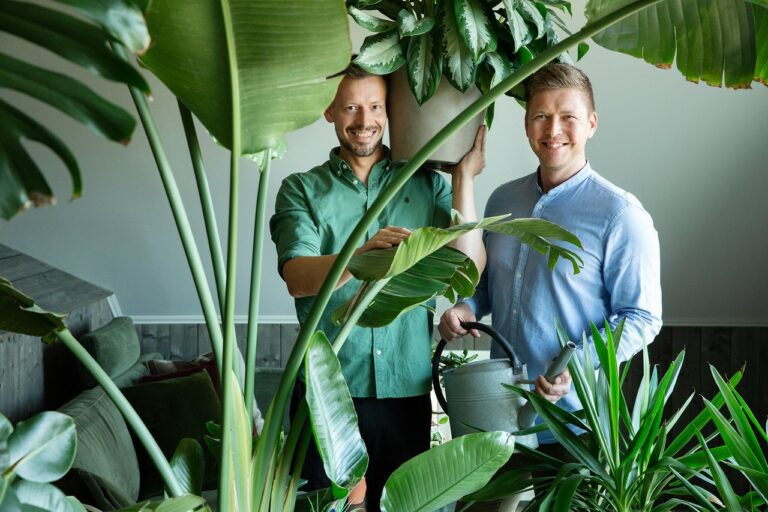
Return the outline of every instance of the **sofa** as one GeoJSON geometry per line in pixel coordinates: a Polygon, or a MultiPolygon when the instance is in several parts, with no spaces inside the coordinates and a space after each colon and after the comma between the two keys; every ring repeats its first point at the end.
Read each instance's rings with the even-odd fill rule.
{"type": "MultiPolygon", "coordinates": [[[[181,439],[188,437],[203,443],[207,421],[220,422],[220,402],[209,372],[213,366],[210,362],[177,374],[172,372],[164,376],[151,376],[147,362],[160,359],[160,354],[142,354],[137,332],[130,318],[118,317],[106,325],[82,337],[80,341],[120,388],[145,423],[165,455],[170,458],[181,439]]],[[[74,418],[77,435],[77,449],[72,469],[56,484],[67,494],[77,497],[81,502],[101,511],[114,510],[162,495],[163,483],[142,445],[135,439],[117,407],[82,367],[78,372],[85,385],[92,385],[58,410],[74,418]]],[[[215,486],[216,470],[214,458],[207,454],[205,483],[209,489],[215,486]]]]}

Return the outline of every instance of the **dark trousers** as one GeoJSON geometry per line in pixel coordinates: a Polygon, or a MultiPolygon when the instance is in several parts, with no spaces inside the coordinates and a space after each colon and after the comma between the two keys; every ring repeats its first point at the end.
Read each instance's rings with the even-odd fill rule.
{"type": "MultiPolygon", "coordinates": [[[[366,504],[368,512],[378,512],[381,495],[384,484],[394,470],[407,460],[429,449],[430,443],[431,415],[431,403],[429,394],[415,397],[382,399],[372,398],[353,398],[360,432],[368,452],[369,462],[366,474],[366,504]]],[[[302,489],[307,491],[329,487],[330,483],[323,468],[323,463],[312,439],[304,464],[301,476],[309,482],[302,489]]],[[[292,397],[292,416],[304,396],[304,385],[297,382],[292,397]]]]}

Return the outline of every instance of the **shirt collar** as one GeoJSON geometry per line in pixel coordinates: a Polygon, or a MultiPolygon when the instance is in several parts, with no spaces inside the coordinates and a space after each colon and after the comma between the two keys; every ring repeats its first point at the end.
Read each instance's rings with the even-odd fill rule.
{"type": "Polygon", "coordinates": [[[591,167],[588,160],[584,166],[574,175],[566,181],[551,189],[545,194],[541,186],[540,175],[540,168],[538,168],[535,174],[536,178],[536,183],[537,189],[540,195],[555,196],[573,189],[593,175],[594,171],[591,167]]]}
{"type": "MultiPolygon", "coordinates": [[[[331,170],[336,177],[354,175],[350,165],[343,159],[339,155],[340,148],[338,146],[330,150],[329,157],[329,161],[331,170]]],[[[384,157],[375,164],[371,170],[371,176],[381,170],[390,170],[392,161],[391,163],[390,149],[386,146],[384,146],[385,152],[384,157]]]]}

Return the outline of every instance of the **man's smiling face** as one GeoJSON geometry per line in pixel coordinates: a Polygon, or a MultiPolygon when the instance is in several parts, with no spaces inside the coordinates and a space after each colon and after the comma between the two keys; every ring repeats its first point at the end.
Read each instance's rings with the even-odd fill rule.
{"type": "Polygon", "coordinates": [[[341,157],[347,159],[348,156],[363,157],[377,156],[382,147],[383,132],[387,122],[386,107],[386,85],[383,78],[376,76],[361,78],[346,77],[342,80],[333,103],[326,111],[325,116],[328,121],[334,123],[337,137],[341,146],[341,157]]]}
{"type": "Polygon", "coordinates": [[[578,172],[586,163],[585,149],[586,141],[594,134],[597,124],[597,115],[590,107],[583,93],[575,88],[546,90],[536,93],[528,102],[525,120],[525,127],[530,146],[539,159],[542,174],[547,174],[560,182],[578,172]]]}

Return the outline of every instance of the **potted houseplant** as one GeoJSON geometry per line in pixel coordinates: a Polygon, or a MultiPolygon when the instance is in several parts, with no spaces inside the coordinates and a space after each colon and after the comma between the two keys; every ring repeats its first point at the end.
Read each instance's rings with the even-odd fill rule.
{"type": "MultiPolygon", "coordinates": [[[[554,25],[565,28],[559,12],[570,13],[570,2],[563,0],[537,2],[530,0],[506,0],[502,2],[488,2],[484,0],[385,0],[379,1],[349,0],[348,13],[361,27],[374,33],[365,39],[355,62],[368,71],[378,74],[391,74],[389,92],[390,143],[394,160],[407,160],[461,110],[535,56],[559,41],[554,25]]],[[[478,114],[431,155],[430,163],[434,165],[455,164],[471,146],[477,128],[483,121],[483,114],[478,114]]],[[[492,119],[493,109],[492,104],[484,115],[489,125],[492,119]]]]}
{"type": "MultiPolygon", "coordinates": [[[[659,2],[652,0],[642,0],[627,5],[620,1],[587,5],[590,23],[575,35],[544,51],[532,60],[522,65],[518,73],[503,80],[452,122],[402,169],[393,185],[371,208],[355,229],[339,256],[316,300],[307,322],[302,328],[270,411],[254,457],[250,461],[246,458],[250,451],[244,444],[250,441],[247,430],[246,413],[242,410],[246,407],[239,393],[239,383],[230,370],[233,346],[233,290],[237,280],[234,272],[235,264],[235,236],[229,236],[229,245],[227,268],[221,268],[215,281],[222,302],[224,334],[219,327],[216,311],[212,306],[211,293],[206,291],[208,284],[201,270],[193,241],[189,240],[189,229],[173,180],[158,144],[158,140],[145,99],[139,90],[134,89],[134,95],[140,115],[150,135],[173,208],[186,247],[203,305],[206,315],[212,334],[219,330],[218,347],[221,372],[230,377],[224,380],[225,405],[229,411],[225,416],[222,431],[222,461],[233,470],[222,472],[221,485],[223,505],[228,510],[244,509],[251,505],[259,510],[280,509],[290,509],[292,498],[295,494],[297,478],[289,473],[289,466],[294,454],[301,459],[298,439],[290,438],[283,444],[280,438],[280,424],[288,402],[290,388],[308,352],[313,360],[316,351],[328,356],[315,358],[321,362],[332,362],[327,345],[315,331],[318,317],[325,307],[335,283],[348,263],[354,250],[360,243],[370,224],[379,214],[392,196],[422,164],[447,135],[472,117],[480,113],[498,97],[521,83],[523,79],[550,60],[589,38],[597,35],[640,10],[647,8],[656,18],[661,16],[652,5],[659,2]],[[290,457],[284,457],[279,450],[291,446],[290,457]]],[[[231,235],[237,232],[237,160],[243,152],[265,152],[258,204],[263,218],[263,210],[270,157],[276,147],[280,146],[281,135],[285,130],[285,125],[279,123],[268,128],[261,126],[255,127],[263,130],[253,146],[242,144],[244,132],[257,122],[244,127],[241,121],[243,112],[266,122],[271,111],[260,112],[242,108],[242,103],[249,100],[240,96],[241,79],[249,73],[258,73],[268,70],[273,73],[267,81],[261,82],[265,93],[270,93],[274,102],[282,101],[287,91],[282,88],[278,90],[272,85],[280,80],[290,80],[292,71],[290,59],[276,59],[285,67],[269,68],[273,61],[247,60],[249,56],[269,55],[278,45],[258,32],[249,23],[253,20],[267,20],[272,34],[286,34],[294,43],[296,31],[313,34],[311,22],[320,17],[314,8],[328,8],[335,14],[321,20],[325,29],[329,24],[339,22],[342,27],[346,26],[343,9],[338,8],[341,3],[330,1],[280,2],[273,6],[258,6],[247,0],[193,5],[188,2],[156,1],[151,3],[151,8],[160,10],[149,13],[151,33],[168,38],[181,55],[187,55],[193,58],[202,78],[207,79],[193,92],[203,100],[195,103],[193,97],[186,97],[184,102],[222,143],[232,149],[232,205],[229,224],[231,235]],[[185,44],[183,37],[189,36],[189,26],[202,26],[207,37],[200,39],[201,33],[195,33],[192,43],[185,44]],[[223,108],[212,108],[204,99],[228,97],[223,108]],[[293,16],[275,16],[274,8],[297,9],[293,16]],[[174,29],[173,21],[182,23],[181,29],[174,29]],[[195,8],[203,9],[204,13],[194,12],[195,8]],[[202,112],[207,107],[214,112],[202,112]],[[210,66],[218,66],[212,72],[210,66]],[[263,9],[256,12],[248,9],[263,9]],[[208,59],[197,59],[202,55],[208,59]],[[219,66],[222,61],[229,64],[219,66]],[[216,113],[222,118],[217,120],[216,113]],[[191,13],[184,9],[193,9],[191,13]]],[[[622,25],[615,30],[625,37],[618,42],[607,34],[602,41],[610,47],[622,49],[631,53],[639,53],[638,48],[647,48],[649,39],[654,40],[659,35],[666,40],[676,37],[674,31],[660,26],[654,26],[651,34],[635,31],[622,25]]],[[[428,455],[405,468],[393,480],[390,489],[394,497],[394,488],[405,489],[411,475],[424,471],[433,473],[446,466],[437,455],[428,455]]],[[[405,509],[394,506],[389,510],[408,510],[415,509],[422,504],[435,504],[435,497],[447,491],[443,481],[414,489],[414,494],[404,497],[409,504],[405,509]]],[[[323,64],[316,70],[318,76],[323,77],[342,66],[336,62],[336,52],[350,54],[343,41],[335,41],[340,45],[332,50],[318,52],[314,59],[323,64]]],[[[166,62],[158,62],[158,67],[167,67],[168,85],[180,98],[185,97],[181,90],[190,84],[191,80],[179,80],[173,72],[173,67],[183,65],[178,59],[170,59],[166,62]]],[[[754,41],[755,25],[741,25],[736,28],[729,27],[728,43],[746,41],[754,41]],[[752,36],[741,40],[737,34],[752,36]]],[[[688,28],[691,33],[710,35],[713,25],[694,19],[675,19],[676,26],[688,28]]],[[[685,67],[700,68],[702,61],[708,65],[722,65],[704,57],[703,52],[694,52],[691,59],[680,64],[686,76],[693,77],[694,72],[685,67]]],[[[317,117],[329,100],[334,84],[329,84],[319,79],[320,86],[329,90],[320,95],[313,101],[317,117]]],[[[55,322],[40,334],[50,332],[51,327],[55,328],[56,335],[66,340],[77,351],[77,346],[67,335],[61,324],[55,322]]],[[[671,58],[667,54],[644,52],[645,57],[657,64],[664,64],[671,58]],[[659,60],[653,60],[655,55],[659,55],[659,60]]],[[[501,439],[481,439],[477,445],[487,448],[488,444],[508,446],[508,441],[501,439]]],[[[257,283],[259,274],[260,250],[255,249],[253,276],[257,283]]],[[[749,68],[748,84],[755,75],[755,60],[742,62],[742,68],[749,68]]],[[[255,338],[249,338],[247,362],[252,369],[251,349],[255,347],[255,338]]],[[[184,494],[184,487],[169,484],[172,495],[184,494]]],[[[258,307],[251,308],[250,317],[253,326],[257,320],[258,307]]],[[[336,394],[339,387],[335,387],[329,400],[340,400],[343,393],[336,394]]],[[[372,275],[374,282],[371,289],[381,286],[382,279],[372,275]]],[[[199,152],[193,152],[197,168],[201,168],[199,152]]],[[[14,297],[14,292],[0,289],[0,295],[14,297]]],[[[21,310],[27,312],[32,305],[23,301],[21,310]]],[[[174,481],[173,472],[167,470],[168,481],[174,481]]],[[[752,9],[747,3],[741,3],[738,8],[752,9]]],[[[757,5],[754,10],[762,15],[765,11],[757,5]]],[[[211,252],[218,250],[215,243],[211,243],[211,252]]],[[[191,119],[191,114],[184,108],[186,119],[191,119]]],[[[261,228],[261,221],[256,222],[258,234],[261,228]]],[[[11,309],[19,305],[12,300],[10,304],[11,309]]],[[[50,322],[51,318],[43,317],[42,323],[50,322]]],[[[341,28],[341,37],[345,37],[345,28],[341,28]]],[[[299,126],[300,122],[294,122],[289,127],[299,126]]],[[[190,140],[195,140],[194,133],[190,132],[190,140]]],[[[469,467],[468,472],[481,471],[469,467]]],[[[753,18],[747,17],[749,23],[754,23],[753,18]]],[[[1,302],[2,307],[8,306],[8,302],[1,302]]],[[[312,41],[308,41],[310,48],[316,50],[312,45],[312,41]]],[[[666,10],[666,2],[661,2],[662,7],[666,10]]],[[[261,235],[256,235],[256,239],[261,241],[261,235]]],[[[255,289],[258,296],[258,285],[255,289]]],[[[487,466],[483,472],[489,471],[487,466]]]]}

